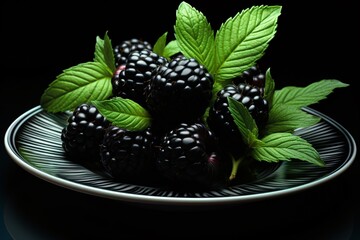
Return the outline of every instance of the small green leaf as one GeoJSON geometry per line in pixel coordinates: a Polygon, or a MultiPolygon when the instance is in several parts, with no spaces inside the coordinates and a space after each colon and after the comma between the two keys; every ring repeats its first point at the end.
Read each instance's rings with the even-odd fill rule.
{"type": "Polygon", "coordinates": [[[280,90],[275,91],[273,101],[273,105],[285,105],[294,107],[299,108],[307,106],[313,104],[320,102],[319,101],[324,99],[337,88],[347,87],[350,84],[345,84],[338,80],[329,79],[325,79],[320,81],[312,83],[305,87],[286,86],[280,90]]]}
{"type": "Polygon", "coordinates": [[[180,48],[182,53],[187,57],[195,58],[196,60],[207,68],[209,72],[212,72],[214,65],[214,58],[215,44],[214,33],[209,23],[204,15],[186,2],[181,2],[176,13],[175,35],[177,43],[180,48]]]}
{"type": "Polygon", "coordinates": [[[96,62],[99,62],[104,64],[105,65],[106,65],[103,52],[104,52],[104,40],[97,36],[96,38],[96,42],[94,55],[94,59],[92,59],[96,62]]]}
{"type": "Polygon", "coordinates": [[[125,129],[134,131],[146,129],[151,123],[151,118],[148,112],[140,105],[133,100],[117,97],[106,100],[100,101],[91,101],[97,108],[101,114],[105,117],[114,125],[125,129]]]}
{"type": "Polygon", "coordinates": [[[273,98],[275,90],[275,82],[272,77],[270,71],[270,67],[266,72],[265,84],[264,93],[264,98],[268,103],[269,109],[273,108],[272,107],[273,98]]]}
{"type": "Polygon", "coordinates": [[[51,83],[41,96],[40,104],[47,112],[63,112],[68,110],[72,110],[80,104],[92,101],[93,100],[102,100],[108,98],[112,93],[111,79],[112,75],[102,63],[98,62],[86,62],[88,63],[83,63],[64,70],[62,74],[58,75],[56,79],[51,83]]]}
{"type": "Polygon", "coordinates": [[[104,57],[106,65],[110,69],[111,73],[114,73],[115,71],[115,63],[114,50],[113,50],[111,41],[106,31],[104,38],[104,57]]]}
{"type": "Polygon", "coordinates": [[[230,97],[227,97],[229,105],[228,107],[231,114],[242,136],[245,143],[250,146],[254,143],[253,142],[257,140],[258,134],[258,129],[256,124],[250,113],[247,108],[244,107],[243,104],[237,101],[230,97]]]}
{"type": "Polygon", "coordinates": [[[226,22],[222,24],[215,37],[216,49],[216,65],[213,74],[218,81],[224,81],[239,76],[244,70],[248,69],[254,65],[256,61],[260,59],[264,54],[270,40],[274,37],[277,26],[277,21],[281,11],[281,6],[253,6],[252,8],[246,9],[239,13],[233,18],[229,18],[226,22]]]}
{"type": "Polygon", "coordinates": [[[106,32],[104,38],[104,40],[99,37],[96,38],[96,43],[95,47],[94,60],[95,62],[99,62],[101,63],[108,68],[109,72],[112,73],[115,71],[115,61],[114,54],[112,46],[111,41],[106,32]]]}
{"type": "Polygon", "coordinates": [[[173,56],[181,52],[181,51],[178,45],[176,40],[173,40],[171,41],[166,45],[164,50],[163,55],[165,58],[169,59],[173,56]]]}
{"type": "Polygon", "coordinates": [[[269,118],[267,124],[265,128],[265,134],[267,135],[272,133],[281,132],[286,132],[293,133],[295,129],[299,128],[308,127],[318,123],[321,118],[305,112],[301,109],[285,106],[287,105],[276,105],[269,111],[269,118]]]}
{"type": "Polygon", "coordinates": [[[261,139],[261,143],[256,146],[252,148],[251,155],[253,158],[259,161],[275,162],[282,161],[289,161],[295,159],[306,161],[313,164],[320,166],[324,166],[325,164],[316,150],[312,145],[305,140],[298,136],[296,136],[290,133],[275,133],[265,137],[261,139]]]}
{"type": "Polygon", "coordinates": [[[153,49],[153,53],[154,52],[159,55],[162,56],[164,55],[164,51],[166,44],[167,36],[167,32],[166,32],[161,36],[160,36],[154,45],[153,49]]]}

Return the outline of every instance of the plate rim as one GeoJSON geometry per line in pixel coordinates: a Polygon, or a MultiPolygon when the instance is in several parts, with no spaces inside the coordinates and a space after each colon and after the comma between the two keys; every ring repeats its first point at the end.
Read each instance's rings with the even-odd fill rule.
{"type": "Polygon", "coordinates": [[[338,129],[347,141],[350,150],[348,156],[343,165],[326,176],[320,178],[300,185],[284,189],[267,192],[246,195],[219,197],[211,197],[207,198],[199,197],[177,197],[142,195],[130,193],[119,192],[81,184],[52,175],[41,170],[27,163],[21,156],[16,153],[16,148],[11,145],[13,139],[12,136],[17,134],[17,129],[21,127],[30,117],[44,110],[38,105],[29,109],[20,115],[10,124],[5,133],[4,138],[5,149],[14,162],[27,172],[39,178],[55,185],[79,192],[95,196],[128,202],[137,203],[149,204],[199,206],[200,205],[212,205],[235,204],[250,202],[278,197],[301,191],[318,186],[335,178],[347,170],[353,163],[357,153],[357,148],[355,140],[348,130],[339,123],[330,117],[310,107],[304,107],[305,110],[320,117],[337,129],[338,129]]]}

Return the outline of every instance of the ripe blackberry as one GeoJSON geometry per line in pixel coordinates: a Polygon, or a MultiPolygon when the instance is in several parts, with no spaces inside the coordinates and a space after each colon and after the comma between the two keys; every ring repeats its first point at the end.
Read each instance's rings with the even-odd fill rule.
{"type": "Polygon", "coordinates": [[[248,84],[259,88],[260,92],[262,95],[262,97],[264,93],[265,81],[265,75],[261,70],[258,65],[255,65],[253,66],[247,70],[246,70],[238,77],[233,79],[233,83],[237,85],[238,84],[242,83],[246,83],[248,84]]]}
{"type": "Polygon", "coordinates": [[[68,124],[63,128],[61,136],[62,146],[67,156],[72,160],[80,162],[98,162],[100,158],[99,152],[100,146],[99,146],[103,138],[105,131],[110,123],[104,116],[103,117],[94,105],[84,103],[80,105],[74,110],[72,114],[68,119],[68,124]]]}
{"type": "Polygon", "coordinates": [[[117,180],[134,183],[146,183],[149,178],[155,170],[154,169],[153,152],[151,148],[152,146],[152,134],[150,128],[143,131],[132,131],[117,127],[118,126],[111,125],[107,130],[104,136],[100,149],[101,162],[106,172],[112,177],[117,180]]]}
{"type": "Polygon", "coordinates": [[[175,128],[171,130],[161,139],[157,156],[156,165],[160,175],[164,177],[171,185],[180,189],[207,189],[222,185],[225,178],[225,160],[218,147],[217,140],[211,131],[206,128],[204,124],[198,123],[181,123],[175,128]]]}
{"type": "Polygon", "coordinates": [[[145,91],[146,95],[146,100],[147,106],[155,121],[159,120],[170,123],[178,123],[186,121],[194,121],[201,117],[204,113],[210,102],[212,96],[213,78],[205,67],[192,58],[188,59],[184,57],[178,57],[157,68],[153,73],[154,73],[145,91]]]}
{"type": "Polygon", "coordinates": [[[120,65],[114,75],[111,81],[113,90],[112,89],[113,96],[118,96],[131,99],[135,101],[145,107],[145,99],[144,90],[146,85],[150,81],[152,71],[160,65],[167,63],[167,59],[147,49],[139,51],[134,51],[129,54],[127,61],[125,65],[120,65]]]}
{"type": "Polygon", "coordinates": [[[133,38],[128,40],[123,41],[114,47],[114,51],[115,63],[116,67],[126,64],[127,59],[129,54],[134,50],[139,51],[146,49],[150,50],[152,49],[152,45],[148,42],[137,38],[133,38]]]}
{"type": "Polygon", "coordinates": [[[241,83],[237,85],[233,84],[228,85],[218,92],[217,97],[212,107],[210,108],[207,122],[209,126],[219,138],[221,143],[227,151],[229,151],[235,156],[240,155],[243,149],[243,143],[241,135],[228,108],[228,102],[227,97],[230,97],[239,102],[240,102],[247,108],[254,119],[260,131],[263,129],[268,119],[268,103],[261,95],[260,91],[258,88],[245,83],[241,83]]]}

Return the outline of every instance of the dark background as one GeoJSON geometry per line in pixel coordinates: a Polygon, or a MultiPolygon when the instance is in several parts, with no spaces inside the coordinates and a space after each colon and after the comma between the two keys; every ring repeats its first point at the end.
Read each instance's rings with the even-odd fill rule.
{"type": "MultiPolygon", "coordinates": [[[[360,171],[357,157],[350,169],[336,179],[327,184],[304,193],[295,194],[284,199],[278,199],[220,210],[183,212],[143,208],[73,192],[40,180],[19,168],[10,158],[2,146],[0,166],[0,212],[2,216],[0,228],[6,240],[8,231],[17,239],[58,239],[94,236],[138,236],[145,233],[156,236],[166,235],[170,237],[191,234],[201,236],[218,235],[238,237],[245,236],[257,236],[261,232],[273,237],[289,236],[293,239],[352,239],[360,235],[360,217],[356,194],[360,192],[356,185],[360,171]]],[[[153,43],[166,31],[172,36],[176,10],[180,1],[125,1],[83,3],[47,2],[43,3],[14,1],[1,3],[1,85],[0,89],[1,103],[1,133],[2,139],[7,128],[16,117],[39,104],[40,96],[47,86],[64,69],[93,59],[96,36],[103,37],[106,30],[114,45],[121,41],[136,37],[153,43]]],[[[337,89],[324,100],[312,107],[337,121],[348,130],[358,143],[359,129],[358,90],[356,85],[359,80],[358,66],[359,48],[359,15],[354,1],[338,0],[315,5],[313,1],[235,1],[231,0],[215,1],[187,1],[205,15],[215,31],[227,19],[243,9],[256,5],[283,5],[275,37],[271,42],[262,60],[266,68],[271,67],[271,71],[278,88],[288,85],[303,86],[322,79],[336,79],[351,85],[347,88],[337,89]]]]}

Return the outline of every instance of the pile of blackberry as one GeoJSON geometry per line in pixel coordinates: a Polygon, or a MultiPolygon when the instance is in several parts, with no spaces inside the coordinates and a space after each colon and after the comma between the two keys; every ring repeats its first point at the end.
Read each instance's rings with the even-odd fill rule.
{"type": "Polygon", "coordinates": [[[111,81],[113,90],[111,98],[116,97],[128,98],[138,103],[149,112],[152,118],[151,126],[145,130],[135,131],[124,129],[111,124],[92,104],[83,104],[74,110],[62,132],[63,147],[69,158],[73,160],[81,158],[100,165],[106,174],[119,181],[130,183],[147,184],[155,182],[161,186],[187,190],[196,190],[213,189],[228,184],[228,177],[231,170],[231,160],[228,153],[232,155],[240,155],[242,142],[240,134],[228,110],[227,100],[228,96],[244,104],[260,127],[266,124],[268,113],[268,106],[266,101],[263,97],[264,83],[264,76],[256,66],[243,73],[239,78],[233,79],[232,83],[217,93],[215,103],[210,106],[213,95],[213,89],[214,79],[207,69],[194,58],[188,58],[180,54],[168,60],[152,51],[152,46],[147,42],[135,38],[122,42],[114,47],[114,51],[116,63],[116,70],[111,81]],[[208,117],[204,118],[206,110],[210,110],[208,117]]]}

